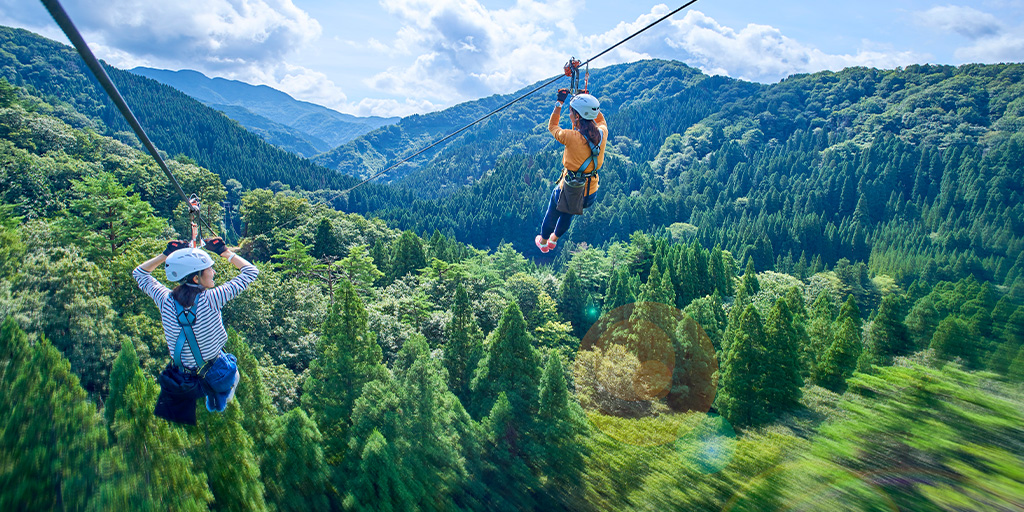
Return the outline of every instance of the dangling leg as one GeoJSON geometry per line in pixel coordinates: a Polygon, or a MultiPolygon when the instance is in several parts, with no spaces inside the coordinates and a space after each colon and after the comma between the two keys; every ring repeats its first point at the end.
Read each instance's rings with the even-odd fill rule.
{"type": "Polygon", "coordinates": [[[550,198],[548,207],[542,222],[541,229],[541,234],[535,237],[535,243],[540,251],[544,254],[550,250],[549,243],[549,238],[555,230],[559,219],[562,214],[558,212],[556,207],[560,193],[560,189],[557,185],[553,191],[550,198]]]}

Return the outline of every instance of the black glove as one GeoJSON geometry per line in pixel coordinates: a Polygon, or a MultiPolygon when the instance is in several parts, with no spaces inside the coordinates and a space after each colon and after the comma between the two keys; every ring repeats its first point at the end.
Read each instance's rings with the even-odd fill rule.
{"type": "Polygon", "coordinates": [[[566,88],[562,88],[558,90],[558,94],[557,99],[560,102],[564,102],[566,98],[567,98],[569,94],[569,90],[566,88]]]}
{"type": "Polygon", "coordinates": [[[188,242],[181,240],[173,240],[168,242],[165,251],[162,252],[166,256],[170,256],[174,252],[180,249],[186,248],[189,246],[188,242]]]}
{"type": "Polygon", "coordinates": [[[218,255],[222,255],[227,249],[226,245],[222,238],[218,237],[212,237],[214,238],[205,239],[205,248],[213,252],[218,255]]]}

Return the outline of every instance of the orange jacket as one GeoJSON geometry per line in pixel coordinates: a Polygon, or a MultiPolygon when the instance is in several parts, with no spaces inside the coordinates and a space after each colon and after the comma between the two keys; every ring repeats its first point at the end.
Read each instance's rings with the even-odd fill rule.
{"type": "MultiPolygon", "coordinates": [[[[559,124],[561,112],[561,106],[556,106],[551,115],[548,128],[553,137],[564,145],[563,162],[564,168],[559,183],[566,177],[566,169],[577,170],[591,155],[591,149],[585,137],[576,129],[560,129],[559,124]]],[[[606,144],[608,139],[608,129],[603,113],[599,113],[594,121],[602,135],[599,155],[595,158],[598,169],[603,165],[606,144]]],[[[599,176],[594,172],[590,187],[590,195],[598,191],[599,181],[599,176]]],[[[586,170],[587,174],[592,173],[595,169],[593,161],[586,170]]]]}

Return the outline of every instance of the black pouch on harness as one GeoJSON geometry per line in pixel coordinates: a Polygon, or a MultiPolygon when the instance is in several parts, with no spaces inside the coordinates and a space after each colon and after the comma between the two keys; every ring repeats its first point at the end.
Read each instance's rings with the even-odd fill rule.
{"type": "Polygon", "coordinates": [[[580,172],[567,171],[565,180],[563,181],[556,208],[559,212],[577,215],[582,214],[586,197],[589,193],[590,187],[590,176],[580,172]]]}

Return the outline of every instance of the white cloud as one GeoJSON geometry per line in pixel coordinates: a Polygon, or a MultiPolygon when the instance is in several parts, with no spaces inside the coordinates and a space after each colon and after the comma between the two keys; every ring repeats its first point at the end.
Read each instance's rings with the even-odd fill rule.
{"type": "Polygon", "coordinates": [[[994,15],[969,7],[947,5],[916,13],[915,18],[921,24],[949,32],[954,32],[972,41],[969,45],[958,48],[954,51],[954,57],[963,62],[993,63],[1000,62],[1018,62],[1024,60],[1024,38],[1021,34],[1021,28],[1010,30],[994,15]]]}
{"type": "Polygon", "coordinates": [[[915,19],[922,25],[938,28],[942,30],[955,32],[970,39],[976,39],[995,35],[1002,31],[1002,27],[999,21],[994,15],[969,7],[949,5],[934,7],[926,11],[915,13],[915,19]]]}
{"type": "MultiPolygon", "coordinates": [[[[585,60],[670,12],[670,8],[659,4],[632,22],[624,22],[602,34],[581,33],[571,16],[571,2],[560,0],[549,3],[521,0],[505,10],[488,10],[475,0],[382,0],[382,5],[404,23],[392,42],[386,44],[388,54],[414,57],[410,65],[392,67],[365,82],[375,89],[394,95],[428,99],[446,105],[495,93],[506,93],[558,73],[569,52],[585,60]]],[[[855,66],[894,67],[922,60],[924,56],[910,51],[892,51],[866,41],[856,54],[829,54],[785,36],[775,27],[752,24],[736,31],[697,11],[688,11],[684,17],[666,21],[593,62],[601,67],[648,58],[678,59],[709,73],[765,82],[777,81],[791,74],[855,66]]],[[[375,39],[370,43],[378,49],[385,44],[375,39]]]]}
{"type": "MultiPolygon", "coordinates": [[[[620,47],[602,58],[602,65],[646,58],[664,58],[680,60],[709,74],[719,74],[742,79],[764,82],[774,82],[792,74],[825,70],[837,70],[852,66],[863,66],[889,68],[920,61],[923,56],[909,51],[886,51],[866,40],[857,54],[829,54],[783,35],[779,29],[766,25],[750,24],[739,30],[724,26],[699,11],[689,11],[684,17],[667,21],[669,27],[654,28],[632,40],[627,47],[620,47]]],[[[665,5],[659,5],[633,23],[622,23],[607,33],[587,38],[595,52],[611,45],[643,27],[669,11],[665,5]]]]}
{"type": "Polygon", "coordinates": [[[959,48],[953,53],[955,57],[966,62],[993,63],[1012,62],[1019,62],[1024,61],[1024,37],[1018,33],[1006,33],[991,37],[982,38],[973,42],[970,46],[959,48]]]}

